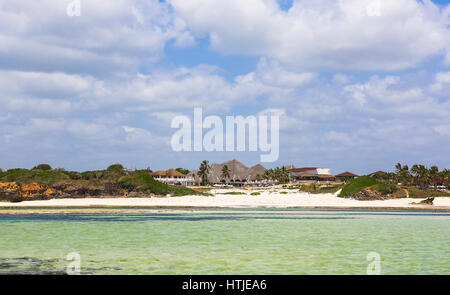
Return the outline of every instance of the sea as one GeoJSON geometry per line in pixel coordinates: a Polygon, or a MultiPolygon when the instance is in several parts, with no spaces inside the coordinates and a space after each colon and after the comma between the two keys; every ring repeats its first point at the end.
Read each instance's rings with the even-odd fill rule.
{"type": "Polygon", "coordinates": [[[159,208],[144,210],[117,209],[113,212],[99,210],[95,212],[84,211],[56,210],[44,213],[39,209],[22,211],[18,209],[12,214],[0,214],[0,274],[226,274],[358,274],[450,274],[450,211],[359,209],[252,209],[188,210],[172,211],[159,208]]]}

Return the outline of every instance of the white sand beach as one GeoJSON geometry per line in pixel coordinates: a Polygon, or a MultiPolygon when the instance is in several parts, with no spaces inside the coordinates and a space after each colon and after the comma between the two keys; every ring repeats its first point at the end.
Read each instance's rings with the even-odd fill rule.
{"type": "Polygon", "coordinates": [[[416,205],[410,203],[414,202],[418,202],[424,199],[407,198],[387,200],[367,201],[360,201],[352,199],[338,198],[337,193],[331,194],[311,194],[304,192],[291,192],[288,190],[284,190],[286,193],[281,193],[283,190],[271,191],[260,191],[260,195],[249,195],[250,191],[233,189],[232,192],[242,192],[242,194],[227,195],[223,193],[231,191],[218,189],[210,192],[215,196],[193,196],[171,197],[133,198],[88,198],[66,199],[55,199],[38,201],[25,201],[17,203],[0,203],[0,208],[8,208],[15,207],[19,208],[40,207],[196,207],[239,208],[278,208],[301,207],[309,208],[312,207],[335,208],[411,208],[446,209],[450,210],[450,197],[439,197],[434,199],[434,205],[416,205]]]}

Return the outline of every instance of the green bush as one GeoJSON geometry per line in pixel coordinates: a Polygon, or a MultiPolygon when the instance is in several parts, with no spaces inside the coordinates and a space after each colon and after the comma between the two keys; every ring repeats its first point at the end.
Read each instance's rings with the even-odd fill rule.
{"type": "Polygon", "coordinates": [[[353,179],[348,182],[344,185],[340,194],[338,195],[341,197],[346,197],[353,194],[357,193],[366,188],[378,184],[378,182],[372,178],[368,176],[362,176],[355,179],[353,179]]]}
{"type": "Polygon", "coordinates": [[[253,192],[249,195],[254,195],[252,196],[256,195],[260,195],[260,192],[253,192]]]}
{"type": "Polygon", "coordinates": [[[124,167],[120,164],[112,164],[114,165],[110,165],[107,169],[107,171],[111,172],[115,172],[122,173],[124,171],[124,167]]]}
{"type": "Polygon", "coordinates": [[[52,170],[52,167],[48,164],[40,164],[32,168],[32,170],[39,170],[48,171],[52,170]]]}
{"type": "Polygon", "coordinates": [[[409,197],[414,198],[420,198],[439,197],[450,197],[450,193],[448,192],[443,191],[427,190],[423,190],[416,187],[407,187],[408,193],[409,193],[409,197]]]}
{"type": "Polygon", "coordinates": [[[398,189],[395,183],[387,181],[383,181],[383,182],[377,184],[371,187],[372,188],[378,191],[383,194],[391,194],[397,191],[398,189]]]}
{"type": "Polygon", "coordinates": [[[184,187],[180,187],[170,186],[164,183],[158,181],[145,172],[136,172],[128,176],[123,177],[119,180],[119,184],[123,186],[131,186],[136,187],[145,192],[150,192],[158,195],[162,195],[171,194],[175,196],[190,195],[196,195],[203,194],[194,190],[184,187]]]}
{"type": "Polygon", "coordinates": [[[0,173],[0,181],[14,182],[21,183],[27,183],[35,181],[39,183],[44,184],[50,185],[63,180],[68,180],[69,176],[65,173],[56,171],[48,170],[35,169],[31,170],[25,169],[10,169],[5,172],[0,173]]]}
{"type": "Polygon", "coordinates": [[[226,193],[222,193],[220,194],[231,195],[242,195],[247,193],[239,192],[224,192],[226,193]]]}

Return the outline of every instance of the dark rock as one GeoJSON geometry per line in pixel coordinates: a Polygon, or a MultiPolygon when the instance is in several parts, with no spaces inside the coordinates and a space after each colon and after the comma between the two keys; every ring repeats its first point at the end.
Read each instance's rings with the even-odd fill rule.
{"type": "Polygon", "coordinates": [[[433,205],[434,197],[429,197],[431,198],[428,198],[419,202],[414,202],[410,204],[413,204],[428,205],[433,205]]]}
{"type": "Polygon", "coordinates": [[[349,196],[349,198],[351,198],[357,200],[365,201],[376,200],[384,200],[396,198],[389,194],[388,195],[384,195],[379,192],[375,190],[371,190],[366,188],[366,189],[363,190],[355,194],[349,196]]]}

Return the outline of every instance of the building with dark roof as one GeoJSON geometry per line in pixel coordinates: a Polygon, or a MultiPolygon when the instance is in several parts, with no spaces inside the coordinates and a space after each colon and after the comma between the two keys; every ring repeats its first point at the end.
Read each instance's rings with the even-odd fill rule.
{"type": "Polygon", "coordinates": [[[300,168],[294,168],[288,169],[289,174],[290,172],[290,177],[291,181],[335,181],[336,179],[332,174],[331,176],[330,170],[329,168],[307,167],[304,167],[300,168]]]}
{"type": "Polygon", "coordinates": [[[342,181],[347,181],[351,179],[357,178],[359,176],[355,174],[347,171],[336,175],[335,176],[336,178],[342,181]]]}

